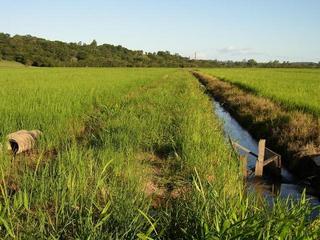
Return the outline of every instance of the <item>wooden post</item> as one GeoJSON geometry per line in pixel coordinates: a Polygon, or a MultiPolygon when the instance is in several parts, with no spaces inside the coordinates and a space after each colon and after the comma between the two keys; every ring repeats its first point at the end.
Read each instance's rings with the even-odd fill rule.
{"type": "Polygon", "coordinates": [[[264,162],[265,154],[265,149],[266,141],[265,139],[261,139],[259,142],[258,154],[258,158],[256,162],[255,172],[255,176],[260,177],[262,177],[263,173],[264,162]]]}

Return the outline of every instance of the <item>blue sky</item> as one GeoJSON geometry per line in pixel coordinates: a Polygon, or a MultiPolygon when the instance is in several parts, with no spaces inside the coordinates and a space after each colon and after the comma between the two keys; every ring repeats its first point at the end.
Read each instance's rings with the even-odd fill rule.
{"type": "Polygon", "coordinates": [[[277,59],[283,61],[320,61],[320,0],[223,0],[218,1],[212,0],[114,0],[110,1],[94,0],[27,0],[6,1],[1,0],[0,31],[12,34],[29,34],[54,40],[59,40],[71,42],[90,42],[95,38],[99,44],[106,43],[125,46],[130,49],[139,49],[151,52],[162,50],[166,50],[186,56],[193,56],[196,51],[198,58],[228,60],[239,60],[252,58],[262,61],[277,59]]]}

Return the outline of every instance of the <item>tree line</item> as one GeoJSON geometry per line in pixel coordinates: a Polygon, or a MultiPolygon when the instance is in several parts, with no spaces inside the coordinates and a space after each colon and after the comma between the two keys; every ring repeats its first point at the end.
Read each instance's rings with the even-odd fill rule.
{"type": "Polygon", "coordinates": [[[60,41],[52,41],[28,35],[24,36],[18,35],[10,36],[10,34],[0,33],[0,59],[19,62],[28,66],[49,67],[320,67],[320,63],[304,63],[306,62],[296,63],[274,61],[267,63],[257,63],[254,59],[239,61],[198,60],[183,57],[178,54],[172,54],[168,51],[160,51],[152,53],[146,52],[139,50],[138,51],[130,50],[124,47],[107,44],[98,45],[94,39],[90,44],[80,42],[76,43],[67,43],[60,41]]]}

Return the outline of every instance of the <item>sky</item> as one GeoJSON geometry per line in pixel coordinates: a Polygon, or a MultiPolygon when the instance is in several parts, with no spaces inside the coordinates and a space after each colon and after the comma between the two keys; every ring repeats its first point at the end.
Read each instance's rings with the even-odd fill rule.
{"type": "Polygon", "coordinates": [[[165,50],[188,57],[194,58],[195,52],[198,59],[240,60],[253,58],[259,61],[268,61],[276,59],[282,61],[320,61],[320,0],[191,0],[63,0],[16,0],[12,1],[0,0],[0,32],[23,35],[27,34],[52,40],[58,40],[70,42],[81,42],[89,43],[94,39],[100,44],[106,43],[116,45],[121,45],[130,49],[154,52],[165,50]]]}

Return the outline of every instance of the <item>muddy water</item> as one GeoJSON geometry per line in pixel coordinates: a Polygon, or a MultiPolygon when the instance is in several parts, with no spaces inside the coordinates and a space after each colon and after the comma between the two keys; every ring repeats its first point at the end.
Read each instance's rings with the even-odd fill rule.
{"type": "MultiPolygon", "coordinates": [[[[278,195],[283,198],[287,198],[289,197],[296,200],[299,200],[303,191],[306,187],[306,186],[302,184],[288,171],[284,168],[281,169],[281,180],[277,179],[276,181],[269,176],[265,176],[262,178],[257,179],[253,176],[254,174],[249,175],[247,180],[248,184],[248,189],[257,192],[263,196],[271,203],[274,197],[274,196],[278,195]]],[[[223,123],[224,132],[227,138],[230,138],[255,153],[259,152],[258,151],[258,142],[251,136],[249,132],[244,129],[226,110],[221,104],[213,99],[213,106],[215,113],[223,123]]],[[[320,206],[320,201],[315,197],[310,195],[306,195],[312,206],[320,206]]],[[[249,172],[253,170],[256,161],[253,157],[249,157],[248,162],[248,168],[249,172]]],[[[313,215],[317,215],[319,213],[314,211],[313,215]]],[[[240,155],[244,153],[239,152],[240,155]]]]}

